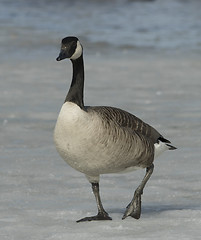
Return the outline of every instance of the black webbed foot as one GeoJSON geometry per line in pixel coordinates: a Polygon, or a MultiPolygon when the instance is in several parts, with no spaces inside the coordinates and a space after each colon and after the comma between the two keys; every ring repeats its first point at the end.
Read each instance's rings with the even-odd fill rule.
{"type": "Polygon", "coordinates": [[[135,192],[132,200],[129,205],[128,205],[124,214],[122,218],[123,219],[124,219],[129,216],[130,216],[136,219],[139,219],[141,214],[141,195],[143,194],[143,190],[152,173],[153,173],[154,166],[153,164],[149,167],[147,167],[145,176],[144,177],[141,183],[138,187],[135,192]]]}
{"type": "Polygon", "coordinates": [[[107,212],[103,212],[105,213],[99,213],[95,216],[87,217],[81,219],[75,222],[77,222],[77,223],[81,222],[90,221],[105,220],[111,220],[113,219],[109,216],[107,212]]]}
{"type": "Polygon", "coordinates": [[[123,221],[126,217],[130,216],[136,219],[139,219],[141,215],[141,194],[139,193],[135,193],[134,200],[133,199],[129,205],[128,205],[124,214],[122,218],[123,221]]]}

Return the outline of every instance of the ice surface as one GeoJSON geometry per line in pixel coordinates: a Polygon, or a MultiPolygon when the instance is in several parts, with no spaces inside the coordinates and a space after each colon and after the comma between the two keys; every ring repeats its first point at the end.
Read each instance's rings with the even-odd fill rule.
{"type": "Polygon", "coordinates": [[[57,115],[64,98],[71,79],[71,65],[69,61],[58,63],[50,58],[42,61],[32,60],[28,62],[4,62],[2,70],[1,92],[0,96],[1,120],[0,156],[1,160],[0,177],[1,190],[0,201],[0,236],[2,240],[7,239],[23,240],[28,239],[111,239],[200,239],[201,212],[200,179],[200,124],[201,116],[200,107],[201,71],[197,57],[157,55],[124,57],[118,60],[110,56],[107,60],[101,57],[93,58],[89,56],[86,60],[86,85],[85,90],[86,104],[101,105],[111,105],[123,108],[137,115],[154,126],[178,147],[177,151],[167,152],[156,160],[154,173],[145,189],[142,201],[142,215],[140,221],[128,218],[122,222],[121,218],[125,209],[144,174],[144,170],[126,174],[104,175],[101,179],[101,190],[103,202],[114,221],[82,223],[76,224],[76,220],[82,217],[96,213],[95,201],[88,182],[83,175],[70,168],[57,154],[53,143],[52,134],[57,115]]]}

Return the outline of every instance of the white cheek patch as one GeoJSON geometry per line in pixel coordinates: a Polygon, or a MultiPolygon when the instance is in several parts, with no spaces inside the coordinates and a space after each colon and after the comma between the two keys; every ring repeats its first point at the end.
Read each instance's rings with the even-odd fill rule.
{"type": "Polygon", "coordinates": [[[79,41],[77,41],[77,45],[76,49],[74,53],[71,57],[70,59],[74,60],[79,58],[82,54],[82,50],[83,52],[82,47],[79,41]]]}

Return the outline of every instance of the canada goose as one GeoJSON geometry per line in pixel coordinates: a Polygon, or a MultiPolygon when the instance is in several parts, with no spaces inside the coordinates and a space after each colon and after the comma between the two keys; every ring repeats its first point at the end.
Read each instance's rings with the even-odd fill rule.
{"type": "Polygon", "coordinates": [[[153,171],[154,167],[153,162],[155,157],[167,149],[172,150],[176,149],[174,146],[170,145],[170,141],[164,138],[158,131],[135,116],[123,110],[112,107],[99,106],[93,107],[85,106],[83,100],[84,76],[83,49],[78,38],[70,36],[63,39],[61,43],[61,50],[57,60],[58,61],[68,58],[72,61],[73,69],[73,73],[71,85],[58,117],[54,133],[54,139],[57,150],[63,159],[73,168],[85,174],[91,185],[97,203],[98,213],[96,216],[86,217],[77,221],[77,222],[97,220],[112,220],[108,213],[104,210],[99,193],[99,178],[100,174],[114,173],[130,171],[140,168],[146,168],[146,173],[141,183],[136,190],[130,203],[127,207],[122,219],[130,216],[139,220],[141,213],[141,197],[143,190],[153,171]]]}

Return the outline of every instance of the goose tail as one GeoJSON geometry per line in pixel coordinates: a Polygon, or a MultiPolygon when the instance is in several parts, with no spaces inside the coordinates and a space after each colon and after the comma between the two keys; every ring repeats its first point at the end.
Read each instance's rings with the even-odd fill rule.
{"type": "Polygon", "coordinates": [[[170,141],[161,136],[157,139],[160,141],[164,143],[165,143],[168,148],[168,150],[173,150],[178,149],[176,147],[168,143],[172,143],[170,141]]]}
{"type": "Polygon", "coordinates": [[[177,149],[177,148],[169,144],[165,144],[168,146],[168,150],[173,150],[177,149]]]}

